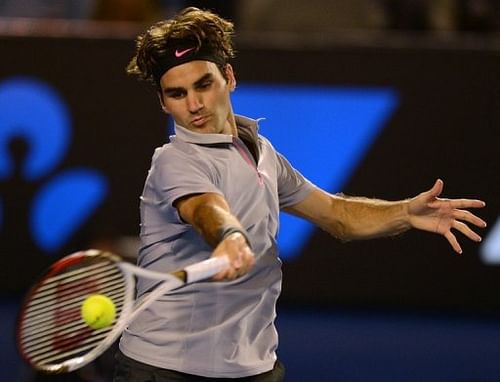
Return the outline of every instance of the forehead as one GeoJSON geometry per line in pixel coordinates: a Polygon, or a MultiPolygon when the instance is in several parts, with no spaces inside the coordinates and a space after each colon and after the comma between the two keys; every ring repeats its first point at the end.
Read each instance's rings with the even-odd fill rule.
{"type": "Polygon", "coordinates": [[[209,61],[195,60],[174,67],[168,70],[160,79],[160,83],[163,88],[170,87],[188,87],[205,75],[211,73],[214,77],[218,76],[222,77],[222,76],[216,64],[209,61]]]}

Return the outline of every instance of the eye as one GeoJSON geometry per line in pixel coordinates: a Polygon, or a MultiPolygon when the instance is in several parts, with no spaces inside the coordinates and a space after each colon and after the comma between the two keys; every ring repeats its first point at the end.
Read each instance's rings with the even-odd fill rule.
{"type": "Polygon", "coordinates": [[[202,82],[198,85],[198,89],[203,89],[201,90],[209,88],[212,85],[213,81],[211,80],[207,80],[202,82]]]}
{"type": "Polygon", "coordinates": [[[184,97],[185,93],[185,92],[178,90],[173,90],[175,91],[167,92],[166,96],[170,98],[176,99],[180,99],[184,97]]]}

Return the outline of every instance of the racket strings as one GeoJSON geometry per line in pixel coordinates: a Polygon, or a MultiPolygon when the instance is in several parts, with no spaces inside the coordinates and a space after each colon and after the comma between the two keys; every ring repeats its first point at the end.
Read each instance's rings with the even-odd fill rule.
{"type": "Polygon", "coordinates": [[[70,342],[66,347],[67,351],[63,352],[59,351],[47,351],[45,348],[33,353],[31,361],[39,365],[48,365],[52,363],[60,364],[69,358],[73,358],[79,355],[83,356],[86,353],[96,347],[96,343],[99,344],[102,340],[106,338],[111,329],[107,328],[99,333],[79,341],[78,343],[78,347],[72,347],[70,342]]]}
{"type": "Polygon", "coordinates": [[[109,283],[107,283],[105,287],[100,287],[98,292],[85,293],[85,290],[80,291],[76,291],[71,294],[63,296],[58,295],[55,302],[53,298],[31,306],[26,312],[25,318],[26,322],[24,328],[26,332],[29,332],[30,327],[36,327],[48,321],[52,323],[54,311],[59,312],[58,320],[63,322],[72,318],[75,319],[75,313],[78,317],[80,308],[82,301],[82,295],[88,296],[89,294],[96,293],[104,294],[113,299],[112,296],[119,300],[121,295],[123,294],[117,287],[122,286],[122,280],[121,275],[117,275],[113,278],[110,278],[109,283]]]}
{"type": "MultiPolygon", "coordinates": [[[[24,337],[29,335],[31,340],[37,340],[45,336],[49,336],[57,332],[62,333],[66,330],[75,326],[81,326],[82,322],[78,320],[80,316],[80,312],[79,310],[81,303],[81,297],[79,303],[70,305],[67,308],[76,308],[67,311],[58,317],[63,322],[67,322],[69,323],[57,326],[53,326],[53,310],[46,313],[41,317],[28,321],[24,327],[24,337]]],[[[113,300],[117,311],[120,311],[123,305],[123,293],[120,291],[114,293],[103,290],[100,294],[104,294],[112,300],[113,300]]]]}
{"type": "MultiPolygon", "coordinates": [[[[40,354],[46,354],[46,351],[53,345],[54,337],[45,335],[44,337],[37,338],[37,342],[27,348],[30,351],[30,355],[34,358],[40,354]]],[[[78,336],[66,337],[67,334],[74,333],[77,326],[73,326],[73,327],[66,330],[61,330],[58,334],[61,339],[58,344],[60,348],[65,347],[70,347],[69,345],[73,342],[79,340],[82,342],[92,339],[87,336],[87,338],[83,339],[78,336]]],[[[83,325],[78,325],[78,329],[85,329],[85,333],[88,329],[82,326],[83,325]]],[[[105,330],[110,331],[109,327],[105,330]]],[[[97,334],[94,336],[97,337],[97,334]]],[[[84,333],[82,330],[82,334],[84,333]]]]}
{"type": "Polygon", "coordinates": [[[116,308],[117,317],[120,316],[124,302],[126,285],[121,271],[114,262],[107,260],[94,260],[89,264],[51,276],[43,280],[34,291],[26,304],[20,321],[19,338],[23,355],[33,364],[41,368],[49,369],[58,365],[71,358],[85,355],[101,343],[113,329],[113,324],[105,328],[96,330],[89,327],[81,318],[80,309],[85,298],[94,293],[103,294],[112,299],[116,308]]]}
{"type": "Polygon", "coordinates": [[[53,299],[53,294],[57,293],[59,298],[63,299],[72,294],[79,295],[81,294],[82,289],[91,288],[96,282],[96,278],[89,278],[90,274],[97,277],[107,277],[112,274],[113,274],[117,277],[121,275],[116,273],[116,267],[111,267],[111,268],[104,263],[100,263],[95,265],[73,271],[60,275],[48,278],[40,285],[36,292],[32,297],[27,307],[26,312],[28,314],[37,306],[53,299]],[[75,290],[75,282],[79,288],[75,290]]]}

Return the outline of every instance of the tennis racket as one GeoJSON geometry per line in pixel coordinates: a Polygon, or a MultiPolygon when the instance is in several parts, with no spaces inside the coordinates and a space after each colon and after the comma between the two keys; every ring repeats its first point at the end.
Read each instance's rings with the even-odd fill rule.
{"type": "Polygon", "coordinates": [[[117,255],[96,250],[88,250],[74,253],[61,259],[52,265],[29,291],[20,310],[17,323],[17,341],[19,350],[22,356],[34,369],[48,373],[61,373],[70,372],[82,367],[95,359],[111,346],[128,324],[140,313],[159,297],[170,291],[191,283],[209,278],[225,268],[229,263],[227,257],[217,257],[196,263],[174,273],[161,273],[143,269],[124,261],[117,255]],[[102,294],[111,299],[115,305],[116,317],[110,325],[100,329],[93,329],[85,323],[80,312],[83,301],[91,294],[102,294]],[[149,293],[135,302],[135,276],[163,281],[149,293]]]}

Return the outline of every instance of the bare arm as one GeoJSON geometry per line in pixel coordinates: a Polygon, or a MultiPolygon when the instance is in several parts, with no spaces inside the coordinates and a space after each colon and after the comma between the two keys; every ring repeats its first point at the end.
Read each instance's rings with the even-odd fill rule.
{"type": "Polygon", "coordinates": [[[214,246],[213,256],[219,256],[226,255],[230,260],[230,267],[214,276],[215,280],[227,279],[231,280],[243,275],[251,269],[255,261],[254,256],[246,237],[242,232],[246,232],[236,217],[232,214],[226,201],[221,195],[212,193],[206,193],[187,196],[176,201],[175,206],[178,210],[181,217],[184,221],[192,225],[213,248],[214,246]]]}
{"type": "Polygon", "coordinates": [[[466,223],[472,224],[478,227],[485,227],[486,223],[481,219],[465,209],[470,208],[480,208],[485,206],[484,201],[467,199],[439,199],[444,183],[438,179],[431,189],[410,199],[392,202],[374,199],[349,197],[342,195],[332,195],[318,189],[314,191],[303,201],[284,210],[307,219],[341,240],[366,239],[397,234],[413,228],[441,234],[445,237],[456,252],[461,253],[461,248],[451,229],[455,229],[473,241],[480,241],[481,237],[471,230],[466,223]]]}
{"type": "Polygon", "coordinates": [[[374,199],[351,197],[340,194],[332,195],[320,189],[315,189],[307,198],[295,205],[284,210],[287,212],[305,218],[337,238],[344,241],[360,239],[368,239],[383,236],[394,235],[405,231],[411,228],[407,218],[408,201],[392,202],[374,199]]]}

